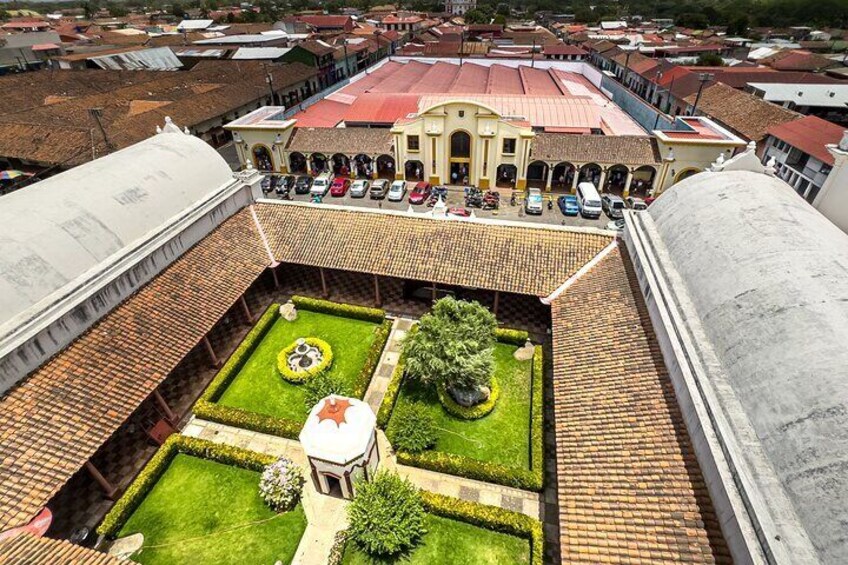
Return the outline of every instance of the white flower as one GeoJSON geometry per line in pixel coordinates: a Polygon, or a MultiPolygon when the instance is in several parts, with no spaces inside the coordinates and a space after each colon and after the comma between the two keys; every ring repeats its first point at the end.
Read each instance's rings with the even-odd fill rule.
{"type": "Polygon", "coordinates": [[[294,507],[299,500],[305,480],[300,469],[290,460],[286,458],[282,458],[265,467],[259,485],[260,495],[267,504],[277,511],[287,511],[294,507]]]}

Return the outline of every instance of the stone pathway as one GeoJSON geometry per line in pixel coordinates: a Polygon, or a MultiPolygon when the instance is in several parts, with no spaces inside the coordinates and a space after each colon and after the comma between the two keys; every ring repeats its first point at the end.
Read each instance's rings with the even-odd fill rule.
{"type": "Polygon", "coordinates": [[[393,323],[390,335],[364,398],[376,415],[378,412],[393,372],[398,363],[401,350],[401,342],[415,321],[408,318],[396,318],[393,323]]]}

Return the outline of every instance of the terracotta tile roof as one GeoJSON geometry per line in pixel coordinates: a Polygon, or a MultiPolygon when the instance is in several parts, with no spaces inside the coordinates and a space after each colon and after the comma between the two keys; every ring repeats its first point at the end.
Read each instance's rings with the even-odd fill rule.
{"type": "Polygon", "coordinates": [[[782,71],[815,71],[838,65],[839,63],[823,56],[806,51],[800,50],[786,50],[778,53],[761,61],[761,63],[768,65],[775,69],[782,71]]]}
{"type": "Polygon", "coordinates": [[[562,43],[550,45],[544,46],[543,53],[546,55],[573,55],[580,56],[587,55],[587,52],[583,49],[575,45],[571,45],[562,43]]]}
{"type": "Polygon", "coordinates": [[[332,53],[334,49],[333,47],[315,40],[307,40],[296,45],[299,47],[318,57],[320,57],[332,53]]]}
{"type": "Polygon", "coordinates": [[[532,158],[538,160],[605,164],[648,165],[660,163],[661,161],[655,138],[647,136],[626,136],[580,135],[542,132],[537,134],[533,143],[532,158]]]}
{"type": "Polygon", "coordinates": [[[827,144],[837,145],[841,139],[846,128],[814,116],[804,116],[804,117],[769,128],[767,133],[812,156],[819,160],[832,166],[834,165],[834,157],[826,148],[827,144]]]}
{"type": "Polygon", "coordinates": [[[552,303],[554,412],[562,562],[566,563],[659,564],[684,563],[731,563],[668,375],[631,265],[623,249],[615,249],[552,303]]]}
{"type": "MultiPolygon", "coordinates": [[[[802,116],[795,112],[764,100],[749,93],[737,90],[721,83],[717,83],[703,89],[697,108],[698,113],[706,115],[718,121],[725,126],[733,130],[748,140],[759,141],[765,137],[769,128],[798,119],[802,116]]],[[[684,99],[688,104],[693,105],[697,94],[692,94],[684,99]]]]}
{"type": "Polygon", "coordinates": [[[122,560],[104,553],[65,541],[42,537],[38,538],[28,534],[23,534],[0,543],[0,562],[9,565],[126,565],[127,561],[122,560]]]}
{"type": "Polygon", "coordinates": [[[304,128],[298,127],[287,144],[287,150],[303,152],[342,153],[349,155],[363,153],[371,155],[378,154],[387,154],[392,155],[392,135],[389,129],[381,128],[363,128],[359,127],[339,128],[304,128]]]}
{"type": "Polygon", "coordinates": [[[152,392],[201,339],[259,275],[269,263],[249,211],[243,210],[235,215],[168,267],[162,273],[93,326],[64,350],[10,390],[0,400],[0,531],[28,522],[152,392]]]}
{"type": "Polygon", "coordinates": [[[311,206],[266,203],[257,205],[256,210],[277,261],[395,277],[541,296],[547,296],[605,247],[612,240],[608,236],[546,228],[510,226],[403,216],[360,210],[340,210],[311,206]],[[465,249],[470,241],[474,242],[473,251],[457,253],[456,248],[465,249]],[[405,234],[403,238],[392,236],[397,233],[405,234]]]}

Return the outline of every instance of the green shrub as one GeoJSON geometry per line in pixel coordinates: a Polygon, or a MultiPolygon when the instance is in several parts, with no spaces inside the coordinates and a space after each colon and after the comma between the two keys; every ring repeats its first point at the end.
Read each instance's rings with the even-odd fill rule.
{"type": "Polygon", "coordinates": [[[348,538],[347,530],[340,530],[335,535],[334,540],[327,563],[327,565],[342,565],[343,561],[348,538]]]}
{"type": "Polygon", "coordinates": [[[381,471],[369,482],[363,481],[356,484],[356,495],[347,509],[350,526],[348,532],[350,539],[369,555],[376,557],[384,557],[395,556],[414,547],[426,531],[424,525],[425,514],[419,491],[413,484],[395,473],[381,471]]]}
{"type": "Polygon", "coordinates": [[[259,484],[259,491],[262,498],[271,508],[278,512],[285,512],[290,510],[299,502],[305,482],[301,469],[288,458],[282,457],[264,468],[259,484]]]}
{"type": "Polygon", "coordinates": [[[236,408],[223,406],[203,400],[199,400],[192,409],[197,417],[211,421],[240,428],[274,435],[296,440],[304,423],[282,418],[277,418],[236,408]]]}
{"type": "Polygon", "coordinates": [[[497,380],[493,377],[490,384],[490,395],[488,399],[476,405],[468,407],[462,405],[456,402],[448,391],[440,385],[437,389],[439,400],[445,410],[450,414],[461,419],[470,420],[474,420],[482,418],[492,412],[494,409],[500,394],[500,388],[497,380]]]}
{"type": "Polygon", "coordinates": [[[174,434],[169,437],[139,474],[123,495],[113,506],[97,529],[98,534],[111,538],[116,535],[166,470],[176,454],[182,453],[259,472],[267,465],[275,461],[274,457],[227,445],[215,443],[205,440],[174,434]]]}
{"type": "Polygon", "coordinates": [[[304,400],[305,406],[305,410],[307,413],[322,399],[330,395],[347,396],[353,396],[351,392],[343,382],[338,378],[326,372],[316,376],[308,381],[304,386],[304,391],[306,395],[304,400]]]}
{"type": "Polygon", "coordinates": [[[494,336],[497,341],[518,346],[523,346],[529,338],[529,333],[523,330],[504,328],[497,328],[494,333],[494,336]]]}
{"type": "Polygon", "coordinates": [[[362,399],[371,381],[373,374],[376,369],[385,346],[391,332],[392,324],[391,320],[384,319],[380,324],[375,331],[375,337],[367,354],[365,361],[355,382],[354,388],[351,392],[351,396],[362,399]]]}
{"type": "Polygon", "coordinates": [[[277,368],[278,372],[283,379],[293,384],[301,384],[324,372],[328,371],[332,366],[333,360],[333,354],[330,345],[324,340],[314,337],[307,337],[303,339],[306,344],[317,348],[322,353],[322,360],[317,364],[307,369],[296,371],[292,370],[288,365],[288,358],[295,350],[298,346],[298,340],[292,343],[280,351],[277,357],[277,368]]]}
{"type": "Polygon", "coordinates": [[[420,403],[412,403],[399,409],[394,416],[394,422],[390,431],[389,440],[394,448],[411,453],[418,453],[433,447],[437,439],[434,419],[420,403]]]}
{"type": "Polygon", "coordinates": [[[295,295],[291,300],[295,304],[296,308],[311,311],[357,319],[377,323],[381,323],[385,318],[385,311],[381,309],[353,305],[333,302],[325,300],[295,295]]]}
{"type": "Polygon", "coordinates": [[[544,553],[544,531],[541,522],[524,514],[496,507],[449,497],[432,492],[422,491],[421,495],[425,509],[431,514],[472,524],[486,529],[529,539],[531,548],[531,565],[542,565],[544,553]]]}
{"type": "MultiPolygon", "coordinates": [[[[393,371],[377,415],[377,425],[382,429],[386,429],[392,414],[403,381],[405,362],[405,354],[402,352],[399,358],[398,363],[393,371]]],[[[408,339],[418,331],[418,326],[414,324],[407,334],[406,339],[408,339]]]]}
{"type": "Polygon", "coordinates": [[[530,449],[531,467],[541,486],[544,480],[544,363],[542,346],[536,345],[532,362],[531,415],[531,434],[530,449]]]}
{"type": "Polygon", "coordinates": [[[541,491],[543,486],[543,477],[533,470],[507,466],[454,454],[431,450],[415,454],[397,450],[397,463],[418,467],[434,471],[531,491],[541,491]]]}
{"type": "Polygon", "coordinates": [[[266,310],[235,350],[204,391],[199,399],[209,402],[215,402],[229,385],[247,360],[275,322],[279,314],[279,304],[273,302],[266,310]]]}

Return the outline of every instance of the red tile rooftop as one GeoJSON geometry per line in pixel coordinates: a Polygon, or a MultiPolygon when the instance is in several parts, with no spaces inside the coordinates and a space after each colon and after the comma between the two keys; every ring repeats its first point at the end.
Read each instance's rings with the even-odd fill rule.
{"type": "Polygon", "coordinates": [[[826,145],[834,145],[839,143],[844,131],[843,127],[814,116],[805,116],[805,117],[769,128],[767,132],[771,135],[831,166],[834,164],[834,156],[826,149],[826,145]]]}

